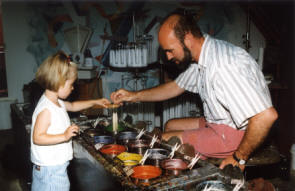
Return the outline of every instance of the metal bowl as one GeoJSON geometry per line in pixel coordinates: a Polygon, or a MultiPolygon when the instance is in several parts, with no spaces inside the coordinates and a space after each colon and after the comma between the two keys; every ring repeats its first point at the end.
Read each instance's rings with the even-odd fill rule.
{"type": "Polygon", "coordinates": [[[147,140],[141,139],[137,139],[135,140],[131,140],[128,144],[128,150],[133,153],[137,153],[141,155],[144,155],[145,151],[149,148],[149,144],[147,140]]]}
{"type": "Polygon", "coordinates": [[[234,188],[232,188],[228,185],[219,180],[207,180],[209,181],[205,181],[200,183],[196,186],[196,191],[203,191],[207,189],[207,190],[230,191],[233,189],[234,188]]]}
{"type": "Polygon", "coordinates": [[[94,136],[94,143],[109,144],[114,143],[114,138],[111,136],[105,135],[102,135],[98,136],[94,136]]]}
{"type": "Polygon", "coordinates": [[[180,175],[182,171],[188,169],[188,164],[184,161],[181,159],[166,159],[161,162],[161,166],[162,168],[167,170],[168,174],[172,174],[176,176],[180,175]]]}
{"type": "Polygon", "coordinates": [[[135,140],[137,135],[138,135],[138,133],[134,131],[124,131],[120,132],[117,136],[117,140],[119,144],[127,145],[130,141],[135,140]]]}
{"type": "Polygon", "coordinates": [[[145,163],[146,164],[153,165],[159,167],[161,166],[161,161],[168,158],[169,152],[168,150],[159,148],[152,148],[154,149],[149,149],[147,150],[149,155],[145,163]]]}
{"type": "Polygon", "coordinates": [[[130,143],[128,145],[132,148],[148,147],[149,147],[148,141],[144,139],[138,139],[130,141],[130,143]]]}
{"type": "Polygon", "coordinates": [[[88,135],[88,136],[93,138],[95,136],[99,136],[100,134],[100,133],[97,129],[91,128],[87,129],[84,131],[84,134],[88,135]]]}
{"type": "Polygon", "coordinates": [[[148,149],[148,151],[149,157],[147,158],[156,159],[161,159],[159,160],[167,159],[169,154],[169,151],[165,149],[159,148],[151,148],[153,149],[148,149]]]}

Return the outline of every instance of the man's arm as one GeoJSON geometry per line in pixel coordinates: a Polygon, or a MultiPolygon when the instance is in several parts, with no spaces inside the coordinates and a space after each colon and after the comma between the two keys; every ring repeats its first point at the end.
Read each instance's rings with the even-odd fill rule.
{"type": "MultiPolygon", "coordinates": [[[[248,160],[249,157],[252,152],[264,141],[270,130],[273,124],[276,120],[278,117],[277,111],[272,107],[270,107],[262,112],[250,118],[249,121],[245,134],[236,152],[235,153],[236,156],[240,159],[248,160]]],[[[235,166],[238,165],[242,170],[246,167],[244,165],[240,165],[234,160],[233,156],[230,156],[223,160],[221,164],[220,163],[220,168],[223,169],[226,165],[231,164],[235,166]]]]}
{"type": "Polygon", "coordinates": [[[185,91],[184,89],[179,87],[174,81],[171,81],[153,88],[143,90],[135,92],[128,91],[124,89],[121,89],[111,94],[111,100],[115,103],[121,103],[125,101],[130,102],[137,102],[141,101],[144,102],[161,101],[169,99],[177,96],[181,94],[185,91]]]}

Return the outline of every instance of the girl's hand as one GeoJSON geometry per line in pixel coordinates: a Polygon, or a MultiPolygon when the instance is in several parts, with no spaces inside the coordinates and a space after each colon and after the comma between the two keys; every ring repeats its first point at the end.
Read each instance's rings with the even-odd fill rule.
{"type": "Polygon", "coordinates": [[[95,105],[99,105],[105,108],[107,108],[110,103],[111,105],[111,103],[108,99],[104,98],[99,99],[95,100],[95,105]]]}
{"type": "Polygon", "coordinates": [[[67,128],[64,134],[65,138],[66,141],[70,140],[72,137],[76,136],[79,132],[79,127],[77,125],[73,124],[67,128]]]}

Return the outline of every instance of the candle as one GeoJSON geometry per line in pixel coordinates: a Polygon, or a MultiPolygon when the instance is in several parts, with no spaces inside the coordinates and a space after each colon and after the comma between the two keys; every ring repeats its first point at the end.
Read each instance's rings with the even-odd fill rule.
{"type": "Polygon", "coordinates": [[[112,119],[113,125],[113,131],[116,135],[118,128],[118,116],[116,111],[113,111],[113,115],[112,119]]]}

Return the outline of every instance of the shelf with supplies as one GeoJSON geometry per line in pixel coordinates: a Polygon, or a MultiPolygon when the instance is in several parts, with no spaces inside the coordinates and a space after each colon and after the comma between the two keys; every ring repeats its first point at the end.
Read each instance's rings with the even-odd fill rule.
{"type": "MultiPolygon", "coordinates": [[[[103,93],[102,82],[101,78],[96,78],[96,77],[92,79],[78,79],[77,84],[77,93],[78,99],[76,100],[80,100],[97,99],[102,98],[103,93]]],[[[93,115],[102,114],[102,109],[100,108],[92,108],[90,109],[84,110],[82,113],[89,116],[89,115],[93,115]]]]}
{"type": "Polygon", "coordinates": [[[84,80],[88,79],[92,79],[97,77],[98,73],[96,70],[96,67],[92,66],[93,67],[86,67],[82,66],[84,67],[79,67],[78,70],[78,79],[84,80]]]}

